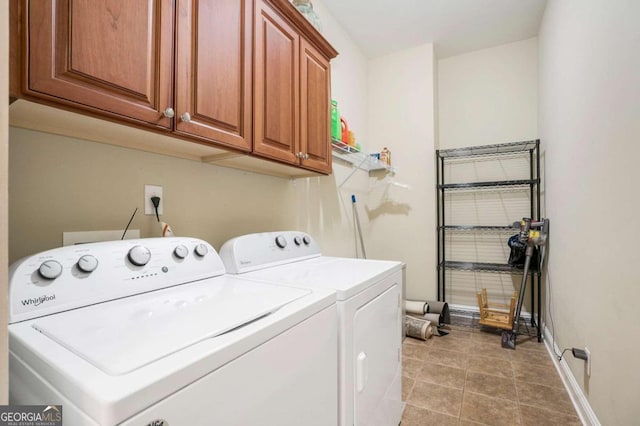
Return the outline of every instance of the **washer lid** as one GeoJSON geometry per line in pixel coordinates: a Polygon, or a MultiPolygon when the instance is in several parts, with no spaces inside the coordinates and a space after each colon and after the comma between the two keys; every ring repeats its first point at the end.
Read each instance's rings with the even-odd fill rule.
{"type": "Polygon", "coordinates": [[[37,319],[31,326],[108,374],[113,375],[125,374],[196,343],[222,334],[256,320],[307,294],[311,291],[296,288],[276,286],[227,276],[222,276],[178,287],[140,295],[87,307],[37,319]]]}

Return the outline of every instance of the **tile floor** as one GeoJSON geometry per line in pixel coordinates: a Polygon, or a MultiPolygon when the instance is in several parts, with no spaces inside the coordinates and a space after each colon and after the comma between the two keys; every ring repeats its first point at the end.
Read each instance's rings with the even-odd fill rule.
{"type": "Polygon", "coordinates": [[[469,426],[481,424],[488,425],[582,425],[543,342],[538,344],[536,337],[518,336],[516,351],[501,348],[499,333],[473,328],[451,326],[450,334],[443,337],[433,337],[425,342],[407,337],[403,345],[403,399],[407,402],[401,426],[434,425],[458,425],[469,426]]]}

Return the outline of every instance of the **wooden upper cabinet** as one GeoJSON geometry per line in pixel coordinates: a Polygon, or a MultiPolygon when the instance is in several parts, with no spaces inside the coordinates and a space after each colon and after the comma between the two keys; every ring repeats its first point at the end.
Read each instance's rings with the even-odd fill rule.
{"type": "Polygon", "coordinates": [[[295,164],[299,164],[299,36],[295,29],[265,2],[257,1],[256,6],[255,55],[255,76],[254,80],[255,106],[254,111],[255,129],[254,152],[263,156],[295,164]]]}
{"type": "Polygon", "coordinates": [[[177,29],[175,94],[176,132],[214,140],[247,151],[252,149],[252,43],[253,26],[252,0],[177,0],[177,29]]]}
{"type": "Polygon", "coordinates": [[[11,0],[10,15],[10,95],[107,118],[115,122],[137,126],[208,145],[246,153],[324,173],[331,173],[330,116],[330,60],[338,53],[288,0],[11,0]]]}
{"type": "Polygon", "coordinates": [[[52,97],[82,105],[94,111],[98,110],[167,128],[171,128],[171,120],[161,113],[173,104],[172,96],[173,66],[173,23],[174,13],[172,0],[32,0],[25,3],[28,13],[28,79],[24,79],[24,91],[39,97],[52,97]]]}
{"type": "Polygon", "coordinates": [[[330,69],[329,60],[338,54],[335,50],[287,0],[256,0],[255,36],[254,113],[255,127],[254,154],[286,162],[324,173],[331,173],[330,106],[330,69]]]}
{"type": "Polygon", "coordinates": [[[327,173],[331,173],[330,116],[330,68],[329,61],[310,44],[302,38],[301,45],[301,111],[301,152],[304,153],[301,164],[308,168],[327,173]]]}

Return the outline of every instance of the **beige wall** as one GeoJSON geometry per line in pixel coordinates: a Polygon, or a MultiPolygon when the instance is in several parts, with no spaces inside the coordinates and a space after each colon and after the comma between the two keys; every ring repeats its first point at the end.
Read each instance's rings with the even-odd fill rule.
{"type": "MultiPolygon", "coordinates": [[[[8,210],[7,206],[8,198],[7,164],[8,154],[8,61],[4,60],[0,62],[0,405],[7,404],[8,393],[7,332],[7,279],[8,247],[7,240],[8,210]]],[[[8,27],[8,2],[0,2],[0,47],[0,58],[8,58],[8,42],[9,38],[8,27]]]]}
{"type": "Polygon", "coordinates": [[[584,363],[569,356],[566,360],[601,423],[605,425],[629,425],[638,423],[638,402],[640,398],[640,371],[636,363],[639,351],[638,308],[640,293],[639,254],[635,226],[640,205],[638,194],[640,146],[640,28],[636,19],[640,14],[640,3],[632,1],[603,2],[598,0],[573,1],[557,0],[548,3],[539,34],[540,90],[540,136],[545,146],[546,186],[546,206],[551,225],[548,285],[553,318],[547,317],[546,325],[550,330],[555,324],[555,339],[559,347],[588,347],[592,355],[592,370],[590,378],[585,374],[584,363]]]}
{"type": "Polygon", "coordinates": [[[378,150],[386,146],[391,150],[392,164],[398,171],[395,177],[375,180],[370,186],[366,199],[366,212],[369,223],[367,227],[371,249],[371,257],[399,259],[407,263],[407,298],[420,298],[432,300],[436,297],[435,227],[434,112],[434,53],[432,44],[428,44],[371,60],[369,66],[369,134],[373,146],[378,150]],[[387,183],[394,181],[411,186],[408,190],[387,183]]]}
{"type": "Polygon", "coordinates": [[[438,93],[439,147],[442,149],[537,139],[537,38],[521,41],[438,60],[438,93]]]}
{"type": "Polygon", "coordinates": [[[11,127],[10,132],[10,252],[11,262],[31,253],[62,245],[62,231],[123,229],[137,206],[138,212],[130,227],[141,230],[141,235],[146,237],[161,236],[160,228],[154,216],[144,216],[143,193],[144,184],[162,185],[164,189],[164,214],[162,219],[171,225],[176,235],[198,236],[208,241],[218,248],[226,239],[241,233],[289,228],[294,216],[291,206],[293,184],[289,180],[266,176],[97,143],[11,127]]]}
{"type": "MultiPolygon", "coordinates": [[[[325,254],[352,256],[354,251],[350,205],[343,204],[351,192],[337,190],[336,181],[344,178],[351,169],[337,164],[332,176],[290,180],[258,174],[45,133],[10,127],[10,189],[9,193],[10,257],[11,262],[29,254],[61,245],[63,231],[123,229],[135,208],[139,209],[130,227],[140,230],[143,237],[161,236],[155,216],[144,216],[143,189],[145,184],[162,185],[164,190],[164,215],[160,218],[171,225],[175,234],[195,236],[205,239],[218,248],[229,238],[242,234],[270,230],[297,229],[306,231],[318,238],[325,254]]],[[[364,172],[357,172],[345,187],[349,188],[360,181],[364,172]]]]}
{"type": "Polygon", "coordinates": [[[339,56],[331,61],[332,79],[332,98],[338,101],[339,110],[342,116],[347,120],[350,130],[353,130],[359,143],[361,143],[364,150],[370,150],[367,134],[367,85],[368,63],[367,59],[361,50],[355,44],[347,33],[328,11],[321,0],[313,0],[314,9],[322,21],[323,34],[339,52],[339,56]]]}
{"type": "MultiPolygon", "coordinates": [[[[367,190],[369,178],[366,172],[358,170],[345,182],[345,180],[353,170],[350,165],[334,158],[333,176],[301,179],[294,182],[294,196],[292,202],[292,208],[295,212],[293,228],[306,230],[320,240],[323,253],[340,256],[355,256],[355,230],[351,202],[351,194],[359,194],[367,190]]],[[[367,134],[368,127],[367,112],[367,86],[368,62],[365,56],[319,0],[314,0],[313,5],[322,22],[323,34],[340,53],[331,63],[332,73],[332,98],[338,101],[340,112],[346,119],[365,153],[373,149],[367,134]]],[[[361,210],[360,217],[366,232],[367,219],[361,210]]],[[[366,233],[364,239],[369,242],[366,233]]]]}

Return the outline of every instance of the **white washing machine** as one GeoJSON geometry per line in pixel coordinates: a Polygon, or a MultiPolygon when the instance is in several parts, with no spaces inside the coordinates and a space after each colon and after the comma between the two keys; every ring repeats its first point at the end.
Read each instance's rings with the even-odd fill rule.
{"type": "Polygon", "coordinates": [[[64,424],[75,425],[279,425],[337,425],[337,312],[335,291],[284,286],[226,275],[221,259],[210,244],[192,237],[117,241],[58,248],[27,257],[10,268],[10,400],[11,404],[62,405],[64,424]]]}
{"type": "Polygon", "coordinates": [[[279,284],[303,286],[310,289],[332,289],[336,291],[339,321],[339,409],[341,425],[374,425],[387,426],[399,424],[404,406],[401,400],[401,375],[403,264],[399,262],[341,258],[322,256],[320,248],[314,239],[305,233],[289,231],[245,235],[228,241],[219,250],[228,273],[240,274],[244,278],[256,279],[279,284]]]}

